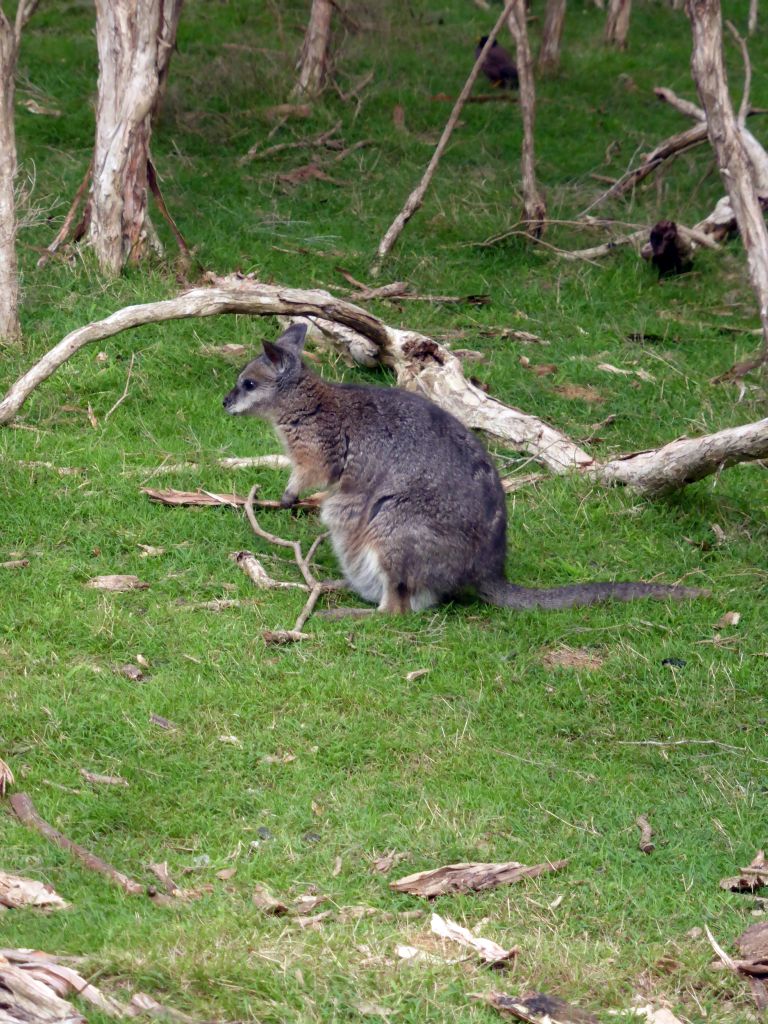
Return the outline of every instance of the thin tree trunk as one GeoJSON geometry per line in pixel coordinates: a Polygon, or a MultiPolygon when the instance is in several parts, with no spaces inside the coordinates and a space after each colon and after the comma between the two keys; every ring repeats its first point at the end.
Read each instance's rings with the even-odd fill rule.
{"type": "Polygon", "coordinates": [[[521,166],[523,197],[524,202],[522,218],[526,223],[526,232],[537,239],[541,237],[546,217],[546,202],[536,183],[534,137],[535,115],[535,89],[532,60],[527,31],[525,0],[515,0],[508,15],[508,26],[516,44],[516,61],[519,80],[520,106],[523,134],[521,166]]]}
{"type": "Polygon", "coordinates": [[[621,50],[626,49],[631,10],[631,0],[609,0],[609,4],[604,37],[606,43],[614,46],[621,50]]]}
{"type": "Polygon", "coordinates": [[[103,272],[117,275],[128,260],[138,261],[146,254],[148,246],[147,213],[147,175],[153,115],[157,108],[165,81],[183,0],[96,0],[96,28],[100,67],[93,178],[90,206],[90,239],[103,272]]]}
{"type": "Polygon", "coordinates": [[[768,231],[755,185],[755,172],[730,100],[722,50],[722,18],[719,0],[688,0],[685,10],[692,24],[693,46],[691,65],[700,100],[705,112],[709,136],[746,251],[750,280],[757,297],[763,336],[763,347],[757,362],[768,360],[768,231]]]}
{"type": "Polygon", "coordinates": [[[20,329],[18,315],[19,291],[16,249],[16,222],[14,192],[14,183],[16,172],[16,152],[14,118],[15,74],[17,55],[17,44],[14,29],[0,9],[0,342],[11,343],[20,339],[20,329]]]}
{"type": "Polygon", "coordinates": [[[327,82],[329,66],[331,20],[333,11],[333,0],[312,0],[310,15],[301,53],[297,67],[299,74],[297,83],[293,91],[293,96],[314,99],[321,94],[327,82]]]}
{"type": "Polygon", "coordinates": [[[566,9],[566,0],[547,0],[544,24],[541,43],[538,56],[537,67],[540,72],[551,72],[557,69],[559,65],[562,35],[566,9]]]}
{"type": "Polygon", "coordinates": [[[750,36],[756,33],[758,25],[758,0],[750,0],[748,19],[748,33],[750,36]]]}

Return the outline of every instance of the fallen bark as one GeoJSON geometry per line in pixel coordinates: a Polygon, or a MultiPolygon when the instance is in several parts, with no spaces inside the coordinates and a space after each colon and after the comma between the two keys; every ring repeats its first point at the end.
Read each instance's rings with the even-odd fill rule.
{"type": "Polygon", "coordinates": [[[21,823],[39,833],[50,842],[71,854],[89,869],[103,875],[129,895],[143,895],[146,891],[145,887],[122,873],[96,855],[69,839],[47,822],[40,816],[27,793],[20,792],[10,796],[9,801],[11,808],[21,823]]]}
{"type": "MultiPolygon", "coordinates": [[[[84,346],[144,324],[230,313],[283,316],[292,321],[309,320],[311,335],[363,366],[385,365],[396,371],[398,386],[424,395],[468,425],[509,448],[524,451],[554,474],[581,470],[603,485],[621,484],[650,496],[666,493],[734,464],[768,457],[768,419],[697,438],[676,440],[662,448],[630,454],[601,463],[555,428],[490,396],[465,378],[459,357],[424,334],[390,327],[358,306],[320,290],[302,290],[263,284],[249,279],[233,277],[214,280],[211,286],[192,289],[174,299],[127,307],[72,332],[11,386],[0,405],[0,425],[10,423],[32,391],[84,346]]],[[[220,496],[210,496],[215,503],[229,503],[220,496]]]]}

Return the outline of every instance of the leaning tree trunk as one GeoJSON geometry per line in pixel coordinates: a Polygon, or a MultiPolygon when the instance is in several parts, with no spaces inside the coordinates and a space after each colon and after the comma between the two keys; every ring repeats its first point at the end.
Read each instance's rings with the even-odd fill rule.
{"type": "Polygon", "coordinates": [[[299,77],[293,92],[293,96],[314,99],[320,95],[324,88],[328,78],[331,21],[333,9],[333,0],[312,0],[310,16],[298,64],[299,77]]]}
{"type": "Polygon", "coordinates": [[[148,240],[147,194],[152,122],[166,77],[183,0],[96,0],[96,29],[100,68],[90,215],[89,236],[103,273],[118,274],[128,260],[137,261],[146,255],[148,240]]]}
{"type": "Polygon", "coordinates": [[[17,44],[14,30],[0,9],[0,342],[15,342],[20,336],[18,315],[19,293],[16,248],[16,221],[14,195],[14,181],[16,173],[16,150],[14,121],[15,73],[17,54],[17,44]]]}
{"type": "Polygon", "coordinates": [[[516,60],[519,79],[520,107],[523,130],[523,138],[521,162],[522,184],[524,205],[523,214],[527,233],[536,238],[541,237],[546,217],[546,206],[544,198],[537,185],[535,171],[534,131],[535,121],[535,89],[532,60],[527,31],[525,0],[515,0],[508,15],[508,26],[516,44],[516,60]]]}
{"type": "Polygon", "coordinates": [[[768,231],[755,185],[755,167],[745,146],[744,135],[736,119],[730,99],[723,59],[721,10],[719,0],[688,0],[686,11],[691,22],[693,35],[692,72],[704,111],[709,135],[746,252],[750,279],[757,298],[763,335],[762,353],[755,362],[755,366],[768,360],[768,231]]]}
{"type": "Polygon", "coordinates": [[[537,63],[538,71],[547,72],[555,71],[559,65],[562,34],[566,10],[566,0],[547,0],[544,25],[537,63]]]}
{"type": "Polygon", "coordinates": [[[606,43],[614,46],[621,50],[626,49],[631,10],[631,0],[609,0],[609,5],[604,37],[606,43]]]}

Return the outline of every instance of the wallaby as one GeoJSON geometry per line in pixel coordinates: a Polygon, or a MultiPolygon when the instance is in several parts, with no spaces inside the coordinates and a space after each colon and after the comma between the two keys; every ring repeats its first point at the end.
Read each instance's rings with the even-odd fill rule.
{"type": "Polygon", "coordinates": [[[426,398],[395,388],[329,383],[306,368],[300,357],[307,326],[295,324],[274,343],[264,342],[264,353],[246,366],[223,402],[227,413],[257,416],[272,423],[292,463],[292,472],[281,503],[291,508],[307,488],[328,488],[321,501],[321,515],[350,588],[384,612],[418,611],[469,591],[491,604],[520,609],[540,607],[558,609],[613,599],[623,601],[646,597],[684,599],[707,593],[693,588],[641,583],[589,583],[537,590],[514,585],[505,580],[506,534],[506,499],[497,470],[482,444],[461,422],[426,398]]]}

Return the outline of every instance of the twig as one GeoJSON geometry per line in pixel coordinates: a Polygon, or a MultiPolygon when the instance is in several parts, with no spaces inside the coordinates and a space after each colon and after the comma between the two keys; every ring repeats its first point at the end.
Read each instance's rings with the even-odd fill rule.
{"type": "Polygon", "coordinates": [[[759,762],[768,764],[768,759],[762,758],[752,754],[746,747],[739,747],[711,739],[681,739],[672,741],[645,740],[641,741],[617,741],[618,745],[664,747],[670,747],[688,745],[711,745],[735,753],[745,753],[759,762]]]}
{"type": "Polygon", "coordinates": [[[648,854],[652,853],[656,845],[652,842],[653,831],[646,815],[641,815],[636,818],[635,823],[640,830],[639,848],[641,852],[648,854]]]}
{"type": "MultiPolygon", "coordinates": [[[[301,139],[293,142],[276,144],[261,151],[258,148],[258,143],[253,146],[238,162],[241,166],[253,159],[263,159],[288,150],[311,148],[330,145],[333,136],[340,130],[342,122],[338,120],[333,127],[310,137],[301,139]]],[[[341,140],[333,140],[341,145],[341,140]]]]}
{"type": "Polygon", "coordinates": [[[360,92],[362,92],[374,78],[374,71],[372,70],[367,73],[356,83],[352,87],[349,91],[343,92],[338,85],[334,82],[334,87],[339,97],[342,102],[347,102],[358,97],[360,92]]]}
{"type": "Polygon", "coordinates": [[[254,485],[251,489],[245,503],[245,512],[254,534],[274,545],[289,548],[293,551],[295,560],[310,591],[318,582],[312,574],[302,553],[300,542],[287,540],[265,531],[259,524],[254,513],[254,500],[259,485],[254,485]]]}
{"type": "Polygon", "coordinates": [[[128,392],[135,358],[135,352],[132,353],[129,365],[124,389],[122,394],[119,398],[104,416],[103,421],[106,422],[117,408],[125,401],[128,396],[128,392]]]}
{"type": "Polygon", "coordinates": [[[92,157],[85,174],[77,191],[60,230],[53,240],[40,257],[37,263],[37,269],[43,269],[62,244],[66,241],[71,231],[81,202],[86,192],[91,179],[93,164],[92,157]]]}
{"type": "Polygon", "coordinates": [[[508,0],[496,23],[489,34],[485,44],[480,51],[468,78],[454,106],[438,143],[420,182],[407,199],[405,205],[385,233],[378,246],[377,255],[371,270],[373,277],[377,275],[383,262],[396,243],[407,223],[423,204],[424,197],[456,125],[462,109],[490,49],[513,7],[516,0],[508,0]]]}
{"type": "Polygon", "coordinates": [[[22,824],[37,831],[47,840],[70,853],[89,869],[103,875],[130,895],[143,895],[146,891],[144,886],[118,871],[108,863],[78,844],[69,839],[48,823],[40,816],[27,793],[20,792],[10,796],[9,802],[13,811],[22,824]]]}
{"type": "Polygon", "coordinates": [[[305,580],[306,585],[293,583],[279,583],[270,580],[268,584],[259,584],[283,587],[297,587],[310,590],[307,599],[291,630],[264,631],[263,636],[267,643],[288,643],[306,639],[307,635],[301,631],[312,614],[320,596],[324,593],[338,588],[338,581],[319,581],[312,572],[310,564],[319,546],[327,537],[327,533],[319,535],[313,542],[306,556],[303,555],[300,542],[287,540],[270,533],[261,527],[256,519],[253,508],[257,488],[255,485],[249,493],[245,506],[246,515],[251,526],[256,535],[270,543],[293,550],[295,560],[305,580]]]}

